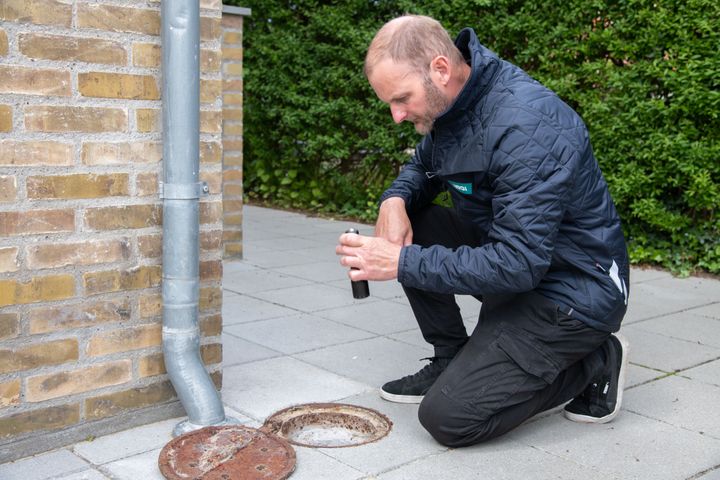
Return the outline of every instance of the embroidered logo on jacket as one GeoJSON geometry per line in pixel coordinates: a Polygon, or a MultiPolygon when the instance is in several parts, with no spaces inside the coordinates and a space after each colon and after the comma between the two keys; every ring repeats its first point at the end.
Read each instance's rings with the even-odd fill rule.
{"type": "Polygon", "coordinates": [[[459,192],[463,194],[468,195],[472,194],[472,183],[462,183],[450,181],[448,179],[448,183],[459,192]]]}

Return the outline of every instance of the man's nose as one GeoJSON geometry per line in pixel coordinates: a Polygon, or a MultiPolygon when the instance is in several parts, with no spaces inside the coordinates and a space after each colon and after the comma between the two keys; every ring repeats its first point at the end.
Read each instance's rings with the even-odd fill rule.
{"type": "Polygon", "coordinates": [[[396,106],[392,106],[390,107],[391,111],[391,114],[394,122],[398,124],[405,120],[407,117],[407,113],[405,109],[396,106]]]}

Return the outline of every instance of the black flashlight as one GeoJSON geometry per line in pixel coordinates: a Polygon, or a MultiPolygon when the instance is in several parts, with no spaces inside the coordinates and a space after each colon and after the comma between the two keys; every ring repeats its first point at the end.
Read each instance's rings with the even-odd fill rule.
{"type": "MultiPolygon", "coordinates": [[[[367,280],[355,281],[351,281],[351,286],[354,299],[361,299],[369,297],[369,286],[367,280]]],[[[353,228],[349,228],[345,233],[350,233],[359,234],[359,231],[353,228]]],[[[356,268],[350,268],[353,270],[359,270],[356,268]]]]}

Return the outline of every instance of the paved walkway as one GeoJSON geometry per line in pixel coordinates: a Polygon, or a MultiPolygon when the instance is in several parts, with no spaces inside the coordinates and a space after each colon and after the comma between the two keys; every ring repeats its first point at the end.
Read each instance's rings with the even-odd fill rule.
{"type": "MultiPolygon", "coordinates": [[[[390,435],[378,442],[358,447],[334,449],[296,448],[298,466],[291,480],[336,480],[585,479],[720,479],[720,281],[700,278],[678,279],[663,271],[633,269],[630,306],[622,331],[631,343],[629,381],[622,414],[611,424],[586,426],[567,421],[558,409],[538,416],[504,437],[480,446],[454,450],[439,445],[422,430],[416,419],[417,406],[388,403],[378,398],[377,387],[385,381],[416,371],[424,364],[418,360],[431,354],[418,332],[409,307],[397,282],[370,283],[371,298],[353,301],[347,276],[333,253],[337,237],[352,224],[249,206],[245,208],[244,237],[245,261],[225,263],[224,286],[224,386],[222,394],[227,413],[252,426],[259,426],[268,415],[291,404],[336,401],[374,408],[389,416],[394,425],[390,435]]],[[[180,419],[173,419],[83,442],[45,454],[0,465],[0,480],[86,479],[148,480],[163,479],[156,466],[159,450],[171,439],[170,432],[180,419]]],[[[475,324],[480,305],[471,297],[458,298],[469,329],[475,324]]],[[[362,234],[372,232],[371,227],[359,226],[362,234]]]]}

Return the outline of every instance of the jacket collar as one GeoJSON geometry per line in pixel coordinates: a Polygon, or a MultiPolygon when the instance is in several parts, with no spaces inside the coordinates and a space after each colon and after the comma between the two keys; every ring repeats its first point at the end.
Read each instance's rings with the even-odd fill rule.
{"type": "Polygon", "coordinates": [[[499,67],[500,61],[497,55],[482,45],[479,41],[473,29],[465,28],[457,36],[455,44],[471,67],[471,73],[465,85],[451,106],[434,121],[435,128],[439,127],[444,128],[451,126],[457,121],[463,119],[467,110],[473,110],[475,105],[486,92],[499,67]]]}

